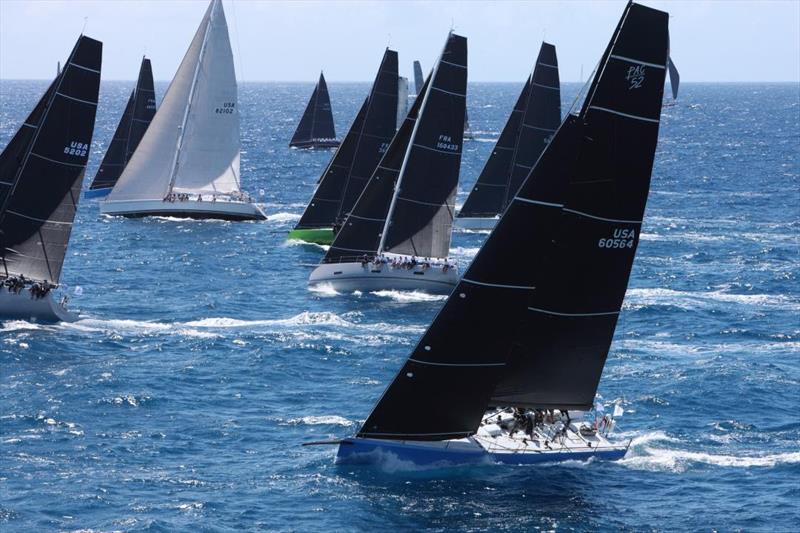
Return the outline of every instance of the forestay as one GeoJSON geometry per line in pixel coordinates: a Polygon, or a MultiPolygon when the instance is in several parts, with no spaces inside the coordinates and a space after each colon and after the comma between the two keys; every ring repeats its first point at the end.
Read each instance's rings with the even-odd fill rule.
{"type": "Polygon", "coordinates": [[[57,284],[61,273],[91,146],[98,96],[103,43],[81,35],[64,67],[0,156],[0,276],[19,276],[57,284]]]}
{"type": "Polygon", "coordinates": [[[635,4],[629,4],[612,38],[579,116],[568,116],[443,307],[360,430],[359,436],[392,439],[442,440],[470,435],[476,430],[486,409],[492,405],[585,410],[591,407],[614,332],[636,250],[648,192],[657,138],[667,56],[668,14],[635,4]]]}

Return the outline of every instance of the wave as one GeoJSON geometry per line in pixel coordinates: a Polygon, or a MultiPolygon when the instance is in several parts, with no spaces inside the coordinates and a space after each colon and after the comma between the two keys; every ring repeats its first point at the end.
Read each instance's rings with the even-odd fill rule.
{"type": "Polygon", "coordinates": [[[693,452],[684,450],[646,447],[630,452],[619,462],[624,466],[634,469],[653,471],[668,471],[678,473],[685,472],[694,464],[703,464],[721,467],[742,468],[769,468],[785,464],[800,464],[800,452],[790,452],[757,456],[729,455],[714,454],[703,452],[693,452]]]}
{"type": "Polygon", "coordinates": [[[309,291],[323,297],[328,297],[340,295],[341,293],[334,289],[332,285],[328,283],[317,283],[319,284],[312,285],[308,287],[309,291]]]}
{"type": "Polygon", "coordinates": [[[355,425],[355,422],[337,415],[324,415],[320,416],[304,416],[304,417],[287,420],[286,423],[293,425],[335,425],[343,427],[351,427],[355,425]]]}
{"type": "Polygon", "coordinates": [[[241,339],[240,329],[252,333],[273,333],[283,337],[288,333],[293,338],[299,336],[304,339],[317,340],[325,338],[372,345],[399,341],[394,336],[405,333],[419,333],[423,329],[418,326],[398,326],[382,322],[363,324],[350,319],[358,317],[358,313],[347,313],[343,316],[330,312],[314,312],[306,311],[287,318],[245,320],[226,317],[211,317],[183,322],[165,322],[110,319],[106,320],[88,318],[72,323],[66,323],[59,326],[68,329],[72,329],[82,332],[99,332],[108,334],[149,335],[177,335],[205,339],[224,338],[231,330],[235,331],[234,343],[241,345],[246,342],[241,339]],[[316,328],[336,328],[334,332],[309,331],[309,326],[316,328]],[[348,332],[356,332],[356,336],[345,334],[348,332]],[[370,335],[364,336],[364,331],[370,335]]]}
{"type": "Polygon", "coordinates": [[[301,215],[293,213],[280,212],[276,213],[267,215],[267,221],[272,222],[282,222],[295,221],[300,219],[301,215]]]}
{"type": "Polygon", "coordinates": [[[751,294],[739,294],[727,293],[719,290],[715,291],[682,291],[664,288],[632,288],[627,291],[626,300],[626,307],[639,308],[654,305],[668,305],[690,310],[695,309],[699,306],[711,307],[718,303],[729,303],[749,306],[768,307],[774,307],[783,309],[800,311],[800,301],[785,295],[751,294]]]}
{"type": "Polygon", "coordinates": [[[412,291],[384,290],[376,291],[369,293],[376,296],[390,299],[402,303],[427,302],[442,301],[447,299],[447,295],[435,295],[416,290],[412,291]]]}
{"type": "Polygon", "coordinates": [[[320,248],[321,250],[326,251],[330,248],[330,245],[322,245],[301,240],[297,239],[287,239],[284,244],[284,246],[307,246],[320,248]]]}
{"type": "Polygon", "coordinates": [[[450,249],[450,256],[457,256],[469,259],[473,258],[477,254],[481,247],[463,247],[459,246],[450,249]]]}

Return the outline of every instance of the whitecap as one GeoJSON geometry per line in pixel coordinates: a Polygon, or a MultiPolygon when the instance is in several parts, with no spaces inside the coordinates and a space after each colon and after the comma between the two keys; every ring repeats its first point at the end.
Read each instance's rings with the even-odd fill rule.
{"type": "Polygon", "coordinates": [[[295,221],[300,219],[301,215],[293,213],[283,212],[276,213],[267,215],[267,221],[272,222],[282,222],[295,221]]]}
{"type": "Polygon", "coordinates": [[[319,283],[309,286],[308,290],[320,296],[326,297],[341,295],[331,284],[325,283],[319,283]]]}
{"type": "Polygon", "coordinates": [[[436,295],[417,290],[411,291],[387,290],[382,290],[380,291],[374,291],[370,293],[376,296],[393,300],[400,303],[430,302],[437,301],[442,301],[447,299],[447,295],[436,295]]]}
{"type": "Polygon", "coordinates": [[[337,415],[323,415],[321,416],[305,416],[301,418],[295,418],[287,421],[288,424],[297,425],[303,424],[304,425],[335,425],[345,427],[351,427],[354,425],[353,421],[337,415]]]}
{"type": "Polygon", "coordinates": [[[700,463],[714,466],[738,468],[773,467],[783,464],[795,464],[800,463],[800,452],[791,452],[756,456],[712,454],[704,452],[694,452],[685,450],[645,447],[639,451],[630,452],[620,463],[627,467],[643,470],[660,471],[683,472],[690,468],[692,463],[700,463]]]}

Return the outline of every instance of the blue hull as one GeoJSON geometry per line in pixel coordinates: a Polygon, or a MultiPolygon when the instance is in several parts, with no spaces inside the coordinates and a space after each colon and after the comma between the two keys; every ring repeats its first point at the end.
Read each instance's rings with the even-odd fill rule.
{"type": "Polygon", "coordinates": [[[479,464],[530,464],[571,460],[581,461],[596,458],[607,460],[615,460],[622,459],[627,451],[627,447],[590,451],[519,453],[490,453],[479,447],[469,450],[427,446],[423,444],[414,444],[407,441],[396,441],[356,438],[343,439],[339,446],[336,460],[337,464],[356,464],[373,465],[382,463],[388,460],[396,460],[413,463],[418,466],[440,466],[479,464]]]}
{"type": "Polygon", "coordinates": [[[111,192],[112,188],[108,187],[109,188],[95,189],[90,189],[85,191],[83,196],[88,199],[91,198],[101,198],[107,196],[111,192]]]}

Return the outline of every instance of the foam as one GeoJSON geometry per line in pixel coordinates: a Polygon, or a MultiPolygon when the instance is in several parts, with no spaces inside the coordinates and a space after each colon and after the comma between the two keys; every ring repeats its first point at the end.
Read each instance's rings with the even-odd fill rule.
{"type": "Polygon", "coordinates": [[[447,295],[436,295],[416,290],[412,291],[384,290],[376,291],[369,293],[376,296],[393,300],[400,303],[408,303],[425,302],[442,301],[447,299],[447,295]]]}
{"type": "Polygon", "coordinates": [[[293,213],[282,212],[267,215],[267,221],[272,222],[282,222],[295,221],[300,219],[301,215],[293,213]]]}
{"type": "Polygon", "coordinates": [[[743,305],[747,306],[770,307],[796,311],[800,311],[800,302],[795,299],[785,295],[751,294],[733,294],[724,292],[720,290],[703,292],[697,291],[682,291],[664,288],[632,288],[627,291],[626,304],[635,308],[651,305],[670,305],[690,310],[700,307],[712,307],[719,303],[743,305]]]}
{"type": "Polygon", "coordinates": [[[287,421],[288,424],[297,425],[335,425],[343,427],[351,427],[355,425],[355,422],[337,415],[323,415],[321,416],[306,416],[299,418],[291,419],[287,421]]]}

